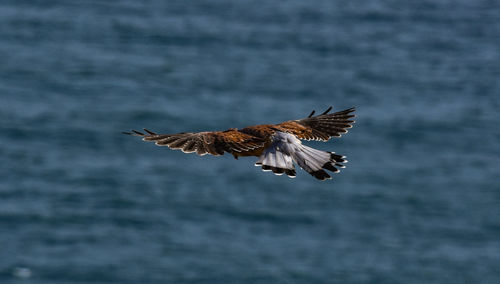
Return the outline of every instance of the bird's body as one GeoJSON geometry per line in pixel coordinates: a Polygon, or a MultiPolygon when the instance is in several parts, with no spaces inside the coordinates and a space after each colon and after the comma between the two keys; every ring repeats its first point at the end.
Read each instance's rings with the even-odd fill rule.
{"type": "Polygon", "coordinates": [[[169,134],[158,134],[146,129],[147,134],[137,131],[124,133],[143,137],[143,141],[151,141],[160,146],[167,146],[172,149],[179,149],[186,153],[195,152],[199,155],[211,154],[217,156],[228,152],[236,158],[240,157],[255,156],[259,158],[255,165],[261,166],[263,171],[272,171],[276,174],[280,175],[284,173],[291,177],[295,177],[295,168],[294,163],[296,163],[303,169],[318,179],[323,180],[331,178],[329,174],[324,171],[324,169],[334,172],[338,172],[338,168],[344,168],[345,158],[332,152],[322,151],[303,145],[299,139],[326,141],[333,137],[340,137],[342,133],[347,133],[346,129],[352,127],[354,107],[336,113],[328,114],[331,107],[321,114],[313,117],[314,111],[305,119],[287,121],[279,124],[267,124],[251,126],[240,129],[233,128],[223,131],[169,134]]]}

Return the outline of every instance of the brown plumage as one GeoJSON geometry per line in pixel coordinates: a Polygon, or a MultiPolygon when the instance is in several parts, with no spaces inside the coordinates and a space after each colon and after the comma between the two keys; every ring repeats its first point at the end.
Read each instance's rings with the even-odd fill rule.
{"type": "Polygon", "coordinates": [[[317,150],[304,145],[297,139],[327,141],[332,137],[339,137],[352,127],[355,109],[351,108],[330,114],[327,113],[333,108],[331,107],[320,115],[314,116],[315,110],[306,118],[298,120],[291,120],[276,124],[256,125],[240,129],[232,128],[225,131],[167,134],[158,134],[146,129],[144,133],[134,130],[122,133],[143,137],[143,141],[151,141],[160,146],[167,146],[172,149],[179,149],[186,153],[191,153],[195,152],[199,155],[211,154],[217,156],[227,152],[233,155],[236,159],[241,156],[259,156],[256,166],[261,166],[264,171],[270,170],[279,175],[284,173],[291,177],[295,177],[295,168],[293,163],[297,163],[302,168],[318,179],[324,180],[332,177],[323,169],[338,173],[338,168],[343,168],[346,162],[345,157],[329,152],[317,150]]]}

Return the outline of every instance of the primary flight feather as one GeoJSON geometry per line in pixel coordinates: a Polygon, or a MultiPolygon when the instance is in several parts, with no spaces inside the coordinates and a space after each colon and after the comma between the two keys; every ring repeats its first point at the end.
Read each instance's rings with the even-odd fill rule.
{"type": "Polygon", "coordinates": [[[261,167],[263,171],[271,171],[278,175],[285,174],[292,178],[296,176],[295,168],[296,164],[313,176],[320,180],[332,179],[325,169],[337,173],[347,162],[344,156],[338,155],[333,152],[319,150],[303,145],[300,140],[310,140],[327,141],[332,137],[339,137],[352,127],[355,108],[351,108],[330,114],[332,106],[320,115],[314,116],[315,110],[308,117],[303,119],[286,121],[278,124],[268,124],[251,126],[240,129],[232,128],[225,131],[167,134],[160,134],[144,129],[145,133],[134,130],[122,133],[142,137],[144,141],[150,141],[159,146],[167,146],[172,149],[179,149],[186,153],[191,153],[195,152],[199,155],[211,154],[217,156],[228,152],[236,158],[244,156],[254,156],[259,157],[255,165],[261,167]]]}

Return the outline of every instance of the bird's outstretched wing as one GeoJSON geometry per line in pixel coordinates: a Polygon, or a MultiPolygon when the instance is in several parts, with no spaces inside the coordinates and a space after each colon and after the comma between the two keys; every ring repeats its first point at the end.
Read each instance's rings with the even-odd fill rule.
{"type": "Polygon", "coordinates": [[[235,129],[231,129],[224,131],[203,132],[189,133],[165,134],[158,134],[144,128],[145,133],[134,130],[131,132],[122,132],[126,134],[143,137],[143,141],[150,141],[159,146],[167,146],[172,149],[179,149],[186,153],[191,153],[195,152],[199,155],[211,154],[216,156],[225,154],[223,152],[235,153],[251,151],[264,146],[265,142],[263,139],[240,132],[235,129]]]}
{"type": "Polygon", "coordinates": [[[340,137],[342,134],[347,133],[347,129],[352,127],[354,120],[350,120],[356,116],[351,112],[355,112],[355,108],[351,108],[341,111],[329,114],[327,113],[332,110],[332,106],[320,115],[314,116],[315,111],[313,110],[311,114],[306,118],[298,120],[293,120],[274,125],[272,127],[277,130],[293,134],[300,139],[309,140],[315,140],[326,141],[333,137],[340,137]]]}

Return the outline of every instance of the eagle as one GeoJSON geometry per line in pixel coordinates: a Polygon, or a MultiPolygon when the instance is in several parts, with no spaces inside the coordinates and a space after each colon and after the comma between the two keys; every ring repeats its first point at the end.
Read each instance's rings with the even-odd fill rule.
{"type": "Polygon", "coordinates": [[[195,153],[201,156],[208,154],[219,156],[226,152],[232,154],[234,158],[252,156],[259,157],[254,166],[260,167],[264,171],[271,171],[277,175],[285,174],[291,178],[296,178],[295,164],[316,178],[323,181],[332,177],[324,170],[338,173],[340,168],[345,168],[346,157],[333,152],[319,150],[303,145],[301,140],[327,141],[333,137],[339,137],[343,134],[347,133],[347,129],[352,127],[355,107],[332,113],[329,113],[333,107],[329,107],[325,112],[315,116],[314,109],[307,118],[286,121],[278,124],[265,124],[246,127],[241,129],[233,128],[223,131],[187,132],[172,134],[159,134],[144,128],[145,133],[139,131],[123,132],[125,134],[142,137],[142,140],[152,142],[159,146],[165,146],[176,150],[180,149],[185,153],[195,153]]]}

